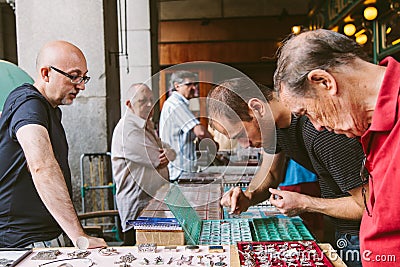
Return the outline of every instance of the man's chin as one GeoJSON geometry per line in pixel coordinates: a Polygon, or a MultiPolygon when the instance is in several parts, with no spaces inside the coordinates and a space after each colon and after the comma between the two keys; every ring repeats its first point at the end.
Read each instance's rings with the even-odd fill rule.
{"type": "Polygon", "coordinates": [[[61,105],[70,105],[74,102],[73,101],[72,99],[67,99],[69,100],[63,100],[61,103],[61,105]]]}

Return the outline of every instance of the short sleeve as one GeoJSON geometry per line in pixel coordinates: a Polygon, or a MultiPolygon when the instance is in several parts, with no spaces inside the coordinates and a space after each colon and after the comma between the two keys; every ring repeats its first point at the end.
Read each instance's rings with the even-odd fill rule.
{"type": "Polygon", "coordinates": [[[23,126],[30,124],[34,124],[41,125],[48,129],[49,124],[49,120],[47,110],[45,104],[41,100],[33,98],[27,101],[20,106],[18,108],[13,115],[10,121],[10,137],[15,138],[18,130],[23,126]]]}

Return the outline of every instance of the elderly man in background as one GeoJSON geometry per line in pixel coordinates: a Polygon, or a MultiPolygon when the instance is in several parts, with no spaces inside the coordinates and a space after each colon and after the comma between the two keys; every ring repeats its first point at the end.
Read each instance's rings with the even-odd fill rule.
{"type": "Polygon", "coordinates": [[[197,96],[195,94],[198,87],[198,79],[195,73],[183,70],[174,72],[171,76],[170,82],[173,89],[172,93],[165,102],[161,111],[159,126],[161,139],[172,146],[177,153],[176,159],[170,162],[168,166],[170,173],[170,180],[176,182],[183,172],[189,173],[193,172],[197,172],[197,161],[195,139],[208,140],[199,144],[209,144],[205,146],[215,153],[217,145],[214,141],[211,134],[206,127],[200,124],[200,122],[189,109],[189,100],[197,96]]]}
{"type": "Polygon", "coordinates": [[[86,237],[89,241],[89,248],[106,246],[105,240],[98,238],[90,237],[85,234],[78,218],[71,199],[72,195],[71,175],[68,162],[68,146],[63,126],[62,127],[60,105],[70,105],[89,80],[86,60],[81,50],[74,45],[65,41],[52,41],[42,47],[36,61],[37,76],[33,85],[25,84],[12,91],[6,101],[0,122],[0,247],[59,247],[65,245],[62,234],[63,230],[75,245],[79,237],[86,237]]]}
{"type": "Polygon", "coordinates": [[[170,160],[175,159],[175,152],[168,145],[161,142],[154,129],[154,125],[152,121],[153,109],[153,96],[152,92],[147,85],[139,83],[133,85],[127,90],[125,103],[127,110],[125,114],[114,129],[111,148],[113,173],[116,184],[116,193],[117,205],[121,221],[122,230],[124,234],[124,245],[135,245],[135,231],[132,225],[125,224],[129,220],[135,220],[143,209],[152,198],[157,190],[164,184],[169,183],[169,174],[167,166],[170,160]]]}
{"type": "Polygon", "coordinates": [[[307,115],[317,129],[326,129],[352,137],[360,136],[365,154],[365,158],[360,171],[360,179],[365,180],[369,178],[369,199],[367,190],[362,190],[365,201],[365,212],[361,223],[360,236],[363,266],[394,266],[393,259],[400,260],[400,200],[398,196],[400,189],[400,170],[398,160],[400,156],[400,96],[400,63],[390,57],[386,58],[377,65],[370,63],[366,58],[362,49],[357,43],[343,35],[327,30],[321,30],[302,33],[285,41],[278,54],[277,68],[274,77],[276,89],[280,92],[282,100],[296,113],[302,115],[307,115]]]}

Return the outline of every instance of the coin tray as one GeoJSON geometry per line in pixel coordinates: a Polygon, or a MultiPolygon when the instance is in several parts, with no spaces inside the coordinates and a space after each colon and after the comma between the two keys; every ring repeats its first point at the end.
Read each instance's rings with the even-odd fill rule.
{"type": "Polygon", "coordinates": [[[301,218],[287,218],[267,217],[269,218],[255,219],[253,220],[253,224],[255,231],[255,241],[283,241],[306,240],[316,240],[304,224],[301,218]]]}

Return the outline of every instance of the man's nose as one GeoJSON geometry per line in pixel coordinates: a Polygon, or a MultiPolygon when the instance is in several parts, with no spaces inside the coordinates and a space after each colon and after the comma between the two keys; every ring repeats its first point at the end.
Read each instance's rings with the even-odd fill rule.
{"type": "Polygon", "coordinates": [[[82,82],[78,84],[77,83],[75,87],[80,90],[85,90],[85,84],[83,80],[82,82]]]}

